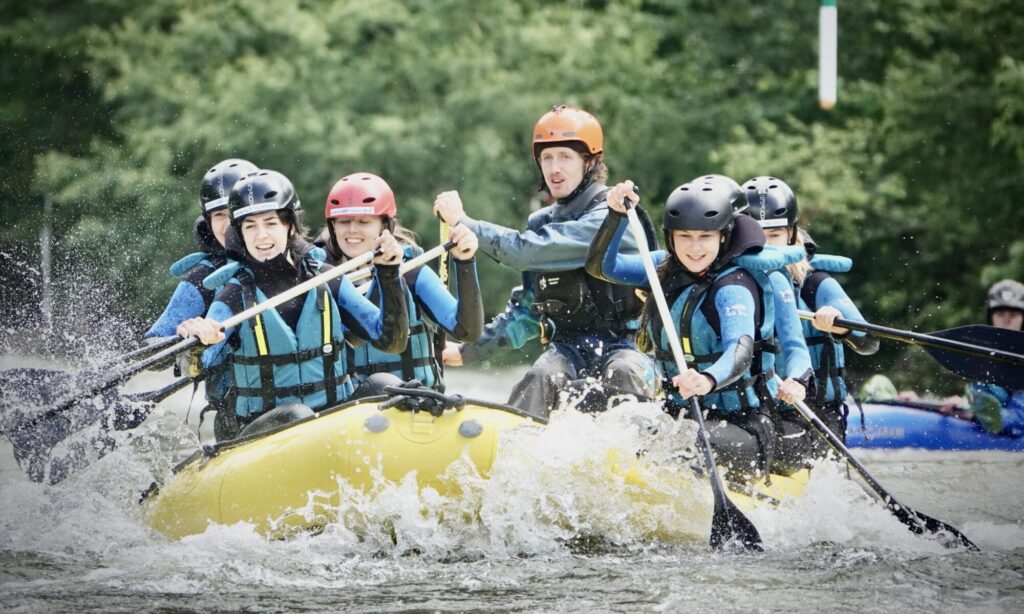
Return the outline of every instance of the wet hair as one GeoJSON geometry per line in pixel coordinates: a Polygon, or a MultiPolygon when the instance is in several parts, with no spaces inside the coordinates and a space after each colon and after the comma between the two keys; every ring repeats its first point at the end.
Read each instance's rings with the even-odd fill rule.
{"type": "MultiPolygon", "coordinates": [[[[693,279],[693,275],[685,268],[673,254],[669,245],[669,256],[656,268],[656,272],[667,300],[675,294],[674,290],[682,286],[679,281],[693,279]]],[[[638,322],[638,330],[636,338],[636,343],[638,350],[644,353],[651,353],[655,351],[659,340],[652,338],[649,326],[652,318],[658,317],[656,301],[648,296],[641,311],[638,322]]]]}
{"type": "MultiPolygon", "coordinates": [[[[414,231],[401,225],[396,219],[393,220],[387,216],[382,215],[383,229],[389,230],[399,243],[417,248],[419,247],[418,238],[414,231]]],[[[321,232],[320,237],[323,241],[324,247],[336,260],[341,260],[347,258],[340,249],[335,240],[332,240],[333,233],[329,229],[334,220],[327,220],[328,225],[321,232]]]]}
{"type": "Polygon", "coordinates": [[[418,238],[414,231],[403,226],[396,220],[393,225],[391,232],[400,243],[414,247],[419,247],[418,238]]]}
{"type": "MultiPolygon", "coordinates": [[[[806,256],[798,262],[786,265],[786,268],[796,285],[802,285],[812,270],[808,257],[806,256]]],[[[801,244],[813,243],[813,240],[807,231],[802,227],[797,227],[797,241],[801,244]]]]}

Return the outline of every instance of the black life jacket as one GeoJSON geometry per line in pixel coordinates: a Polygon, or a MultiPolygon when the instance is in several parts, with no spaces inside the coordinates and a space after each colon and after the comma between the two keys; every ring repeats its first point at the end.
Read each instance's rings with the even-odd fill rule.
{"type": "MultiPolygon", "coordinates": [[[[610,283],[591,276],[582,267],[564,271],[526,272],[534,292],[533,313],[553,323],[553,334],[548,337],[565,334],[574,334],[588,331],[609,333],[615,336],[631,335],[636,329],[636,321],[643,307],[643,301],[638,298],[632,287],[610,283]]],[[[578,219],[604,201],[609,188],[595,184],[597,190],[587,189],[576,199],[588,199],[585,205],[567,216],[568,221],[578,219]]],[[[637,211],[644,228],[648,247],[652,250],[658,249],[655,227],[646,211],[637,206],[637,211]]],[[[552,221],[550,217],[535,216],[530,219],[529,229],[534,230],[552,221]]]]}

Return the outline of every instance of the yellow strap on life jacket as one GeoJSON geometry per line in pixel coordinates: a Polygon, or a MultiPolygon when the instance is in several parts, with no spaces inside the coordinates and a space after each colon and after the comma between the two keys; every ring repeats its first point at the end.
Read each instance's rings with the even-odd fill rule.
{"type": "Polygon", "coordinates": [[[332,319],[330,295],[329,290],[325,288],[323,299],[324,308],[322,314],[322,342],[325,347],[331,344],[332,338],[332,319]]]}
{"type": "Polygon", "coordinates": [[[683,349],[684,354],[692,354],[690,340],[688,337],[684,337],[680,340],[682,341],[683,349]]]}
{"type": "Polygon", "coordinates": [[[261,315],[257,315],[255,318],[254,335],[256,339],[258,355],[263,356],[268,355],[268,347],[263,320],[261,315]]]}

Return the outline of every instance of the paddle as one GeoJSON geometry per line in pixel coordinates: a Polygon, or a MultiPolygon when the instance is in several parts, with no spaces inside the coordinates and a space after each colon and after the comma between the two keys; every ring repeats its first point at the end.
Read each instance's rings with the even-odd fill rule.
{"type": "MultiPolygon", "coordinates": [[[[446,255],[454,246],[454,242],[448,240],[447,242],[436,246],[420,255],[410,259],[402,263],[399,268],[399,274],[403,275],[415,269],[440,256],[446,255]]],[[[367,268],[345,276],[346,278],[353,282],[368,278],[372,275],[372,268],[367,268]]],[[[358,290],[365,295],[368,292],[371,284],[367,283],[358,286],[358,290]]]]}
{"type": "MultiPolygon", "coordinates": [[[[837,318],[833,325],[864,332],[880,337],[920,346],[948,370],[970,380],[994,383],[1012,389],[1024,387],[1024,333],[990,326],[974,325],[955,328],[927,334],[919,333],[866,323],[837,318]]],[[[805,320],[813,320],[813,313],[800,310],[798,315],[805,320]]]]}
{"type": "MultiPolygon", "coordinates": [[[[840,455],[852,466],[864,481],[896,518],[913,532],[919,534],[929,533],[934,534],[947,533],[951,535],[964,546],[972,550],[978,550],[977,546],[956,528],[946,523],[916,511],[896,500],[867,470],[852,454],[842,441],[832,432],[804,402],[797,402],[795,406],[797,410],[811,425],[816,432],[840,455]]],[[[776,375],[777,384],[781,384],[783,380],[776,375]]]]}
{"type": "Polygon", "coordinates": [[[8,430],[6,434],[11,442],[16,462],[34,482],[47,481],[51,485],[59,482],[116,448],[117,440],[111,436],[111,431],[124,431],[136,428],[146,419],[159,402],[198,379],[183,377],[157,390],[127,395],[122,395],[110,388],[91,403],[84,404],[74,412],[66,412],[32,420],[21,428],[8,430]],[[91,432],[88,438],[70,438],[80,434],[103,418],[102,424],[98,432],[91,432]],[[56,456],[55,451],[63,442],[68,442],[56,456]]]}
{"type": "MultiPolygon", "coordinates": [[[[434,346],[435,362],[439,377],[444,378],[445,363],[443,359],[443,353],[447,343],[446,333],[443,327],[439,327],[433,339],[434,346]]],[[[438,265],[438,270],[439,280],[446,290],[450,290],[449,282],[450,264],[449,253],[447,250],[440,258],[438,265]]],[[[450,230],[449,224],[442,217],[438,215],[439,223],[439,241],[449,241],[450,230]]]]}
{"type": "MultiPolygon", "coordinates": [[[[738,542],[750,551],[762,551],[761,538],[756,528],[726,495],[725,488],[718,473],[709,438],[698,401],[694,396],[689,404],[691,418],[698,426],[698,435],[714,496],[714,504],[710,540],[712,549],[720,549],[727,544],[738,542]]],[[[646,234],[633,206],[628,199],[624,199],[629,226],[639,250],[651,289],[651,295],[655,301],[678,369],[682,374],[687,368],[680,342],[647,243],[646,234]]]]}
{"type": "MultiPolygon", "coordinates": [[[[84,398],[90,398],[108,389],[121,383],[150,366],[161,362],[191,348],[199,343],[198,337],[191,337],[186,339],[180,339],[169,347],[136,363],[107,376],[103,381],[91,383],[84,391],[73,391],[63,399],[55,402],[53,407],[31,418],[22,424],[13,426],[4,425],[4,432],[9,433],[13,430],[22,430],[50,417],[66,411],[84,398]]],[[[241,312],[222,322],[219,328],[223,331],[232,328],[251,318],[307,292],[329,281],[370,262],[376,255],[376,251],[370,251],[362,255],[326,271],[241,312]]]]}
{"type": "Polygon", "coordinates": [[[52,399],[56,393],[73,391],[104,375],[110,369],[139,357],[155,353],[177,342],[178,338],[173,336],[160,339],[154,343],[112,358],[92,367],[85,368],[78,372],[73,373],[58,369],[28,368],[20,368],[8,369],[0,373],[0,399],[4,396],[4,391],[16,391],[14,404],[24,404],[25,400],[52,399]]]}

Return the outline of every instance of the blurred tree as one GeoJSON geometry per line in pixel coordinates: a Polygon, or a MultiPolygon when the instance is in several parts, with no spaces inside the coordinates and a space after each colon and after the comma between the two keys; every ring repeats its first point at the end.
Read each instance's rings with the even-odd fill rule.
{"type": "MultiPolygon", "coordinates": [[[[38,234],[41,195],[54,195],[60,249],[96,286],[114,285],[128,308],[144,320],[155,317],[173,286],[165,267],[189,250],[198,182],[207,166],[234,155],[286,173],[297,186],[310,228],[320,228],[322,199],[337,177],[362,169],[380,174],[395,188],[403,223],[417,231],[426,245],[437,241],[430,206],[438,190],[460,189],[471,215],[520,228],[536,202],[539,177],[528,146],[533,122],[554,103],[571,102],[594,112],[604,126],[611,180],[636,179],[657,219],[664,196],[676,185],[706,172],[727,172],[741,181],[756,174],[778,174],[797,189],[805,216],[825,250],[853,256],[857,265],[845,284],[869,317],[890,325],[932,329],[978,319],[986,283],[1024,270],[1023,209],[1012,205],[1024,160],[1024,70],[1015,35],[1024,23],[1018,0],[977,3],[953,0],[867,0],[843,5],[840,16],[840,103],[831,113],[816,108],[816,7],[799,0],[724,4],[710,0],[429,1],[425,0],[154,0],[144,4],[86,0],[0,8],[1,79],[12,96],[0,104],[3,207],[26,212],[0,231],[0,247],[30,243],[38,234]]],[[[518,274],[489,261],[481,265],[487,311],[499,311],[518,274]]],[[[869,364],[883,370],[896,358],[892,349],[869,364]]]]}

